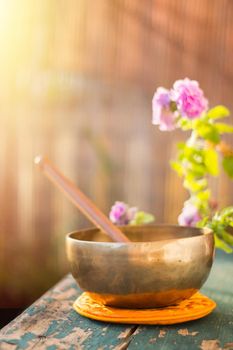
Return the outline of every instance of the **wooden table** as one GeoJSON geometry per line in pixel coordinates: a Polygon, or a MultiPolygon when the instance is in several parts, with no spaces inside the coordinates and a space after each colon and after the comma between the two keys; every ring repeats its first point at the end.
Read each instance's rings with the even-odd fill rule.
{"type": "Polygon", "coordinates": [[[196,321],[170,326],[154,326],[118,325],[93,321],[78,315],[72,308],[72,303],[81,292],[70,275],[66,277],[8,325],[0,331],[0,350],[36,349],[57,350],[55,349],[73,350],[78,349],[105,350],[109,349],[114,350],[134,349],[143,350],[152,349],[175,350],[199,349],[208,350],[233,350],[233,256],[219,251],[210,276],[202,291],[217,302],[218,306],[214,312],[205,318],[196,321]]]}

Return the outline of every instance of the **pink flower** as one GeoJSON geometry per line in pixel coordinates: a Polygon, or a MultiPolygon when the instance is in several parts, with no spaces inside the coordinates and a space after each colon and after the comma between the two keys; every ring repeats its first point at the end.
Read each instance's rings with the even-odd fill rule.
{"type": "Polygon", "coordinates": [[[170,106],[171,99],[170,98],[170,91],[164,88],[160,87],[156,90],[156,91],[153,97],[152,104],[153,114],[152,123],[155,125],[159,125],[160,130],[165,131],[175,130],[175,119],[176,118],[173,112],[171,111],[170,106]]]}
{"type": "Polygon", "coordinates": [[[178,218],[178,221],[179,225],[186,226],[196,226],[197,222],[199,222],[201,219],[200,213],[199,213],[197,208],[191,203],[190,202],[186,202],[183,208],[181,213],[178,218]]]}
{"type": "Polygon", "coordinates": [[[109,217],[112,222],[117,225],[126,225],[130,223],[134,218],[138,210],[136,207],[132,207],[130,208],[126,203],[122,202],[116,201],[114,205],[112,207],[110,212],[109,217]]]}
{"type": "Polygon", "coordinates": [[[172,93],[172,99],[177,105],[177,109],[181,115],[190,119],[193,119],[198,117],[204,112],[208,109],[208,100],[204,96],[203,91],[199,87],[198,81],[191,80],[186,78],[183,80],[179,80],[174,83],[172,93]]]}

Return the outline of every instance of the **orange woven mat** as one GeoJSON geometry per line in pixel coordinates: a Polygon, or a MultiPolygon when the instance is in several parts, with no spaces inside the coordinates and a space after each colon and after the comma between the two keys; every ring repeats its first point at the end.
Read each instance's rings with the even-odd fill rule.
{"type": "Polygon", "coordinates": [[[74,310],[83,316],[93,319],[106,322],[119,323],[144,324],[153,325],[166,325],[180,323],[189,321],[201,318],[209,314],[216,307],[216,303],[212,300],[198,292],[190,298],[181,302],[177,305],[170,306],[162,308],[148,309],[124,309],[116,308],[104,305],[90,296],[88,292],[84,292],[73,304],[74,310]]]}

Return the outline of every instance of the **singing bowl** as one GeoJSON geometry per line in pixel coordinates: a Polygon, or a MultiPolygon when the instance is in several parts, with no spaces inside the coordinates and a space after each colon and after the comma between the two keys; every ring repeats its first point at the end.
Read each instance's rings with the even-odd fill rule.
{"type": "Polygon", "coordinates": [[[98,229],[89,229],[71,233],[67,235],[66,242],[67,254],[73,276],[82,290],[87,291],[96,299],[107,305],[124,308],[147,308],[162,307],[174,304],[190,297],[199,290],[208,277],[212,265],[214,252],[214,238],[211,230],[177,226],[173,225],[144,225],[140,226],[125,226],[120,228],[132,242],[128,243],[120,243],[112,242],[110,238],[98,229]]]}

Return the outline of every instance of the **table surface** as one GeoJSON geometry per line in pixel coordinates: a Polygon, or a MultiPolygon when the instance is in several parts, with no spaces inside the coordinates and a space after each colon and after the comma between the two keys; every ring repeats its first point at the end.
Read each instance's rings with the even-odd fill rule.
{"type": "Polygon", "coordinates": [[[0,350],[36,349],[57,350],[55,349],[73,350],[80,349],[103,350],[109,349],[114,350],[134,349],[143,350],[151,349],[176,350],[198,349],[207,350],[233,350],[233,256],[218,251],[209,279],[202,290],[203,293],[216,301],[217,307],[212,313],[203,319],[171,326],[142,326],[105,323],[91,320],[78,315],[72,308],[73,302],[81,292],[72,277],[68,275],[14,320],[0,331],[0,350]]]}

